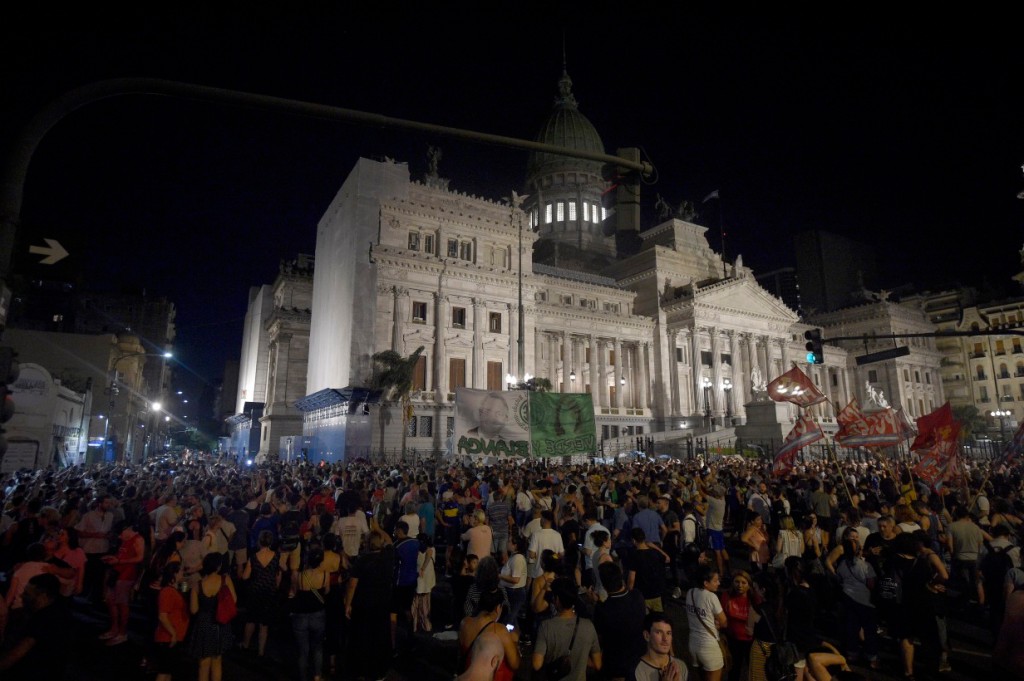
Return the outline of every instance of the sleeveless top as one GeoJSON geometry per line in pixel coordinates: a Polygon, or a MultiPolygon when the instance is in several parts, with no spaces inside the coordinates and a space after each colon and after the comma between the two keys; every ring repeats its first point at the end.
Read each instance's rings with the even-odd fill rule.
{"type": "Polygon", "coordinates": [[[324,586],[327,581],[324,573],[317,571],[321,581],[321,586],[317,588],[312,588],[311,580],[316,582],[316,578],[310,578],[307,571],[303,571],[300,576],[300,584],[290,608],[292,613],[313,613],[325,610],[325,601],[324,586]]]}

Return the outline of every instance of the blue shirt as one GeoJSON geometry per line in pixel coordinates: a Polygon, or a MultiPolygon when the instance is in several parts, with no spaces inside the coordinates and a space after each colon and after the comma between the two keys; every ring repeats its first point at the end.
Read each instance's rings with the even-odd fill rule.
{"type": "Polygon", "coordinates": [[[661,537],[660,528],[664,523],[660,515],[655,511],[649,508],[641,510],[632,517],[632,527],[638,527],[643,529],[646,541],[660,545],[662,541],[661,537]]]}
{"type": "Polygon", "coordinates": [[[429,501],[420,504],[417,513],[420,519],[420,528],[421,532],[427,534],[429,537],[434,538],[436,521],[435,512],[435,507],[433,502],[429,501]]]}
{"type": "Polygon", "coordinates": [[[405,538],[395,543],[394,548],[397,561],[396,580],[396,586],[403,586],[414,585],[417,583],[418,573],[417,561],[419,550],[419,542],[411,538],[405,538]]]}

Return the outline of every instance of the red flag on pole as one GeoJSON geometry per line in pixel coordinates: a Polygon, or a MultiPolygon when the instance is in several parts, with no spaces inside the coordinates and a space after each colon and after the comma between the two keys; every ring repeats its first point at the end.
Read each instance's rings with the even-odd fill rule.
{"type": "Polygon", "coordinates": [[[767,391],[770,398],[776,402],[786,401],[805,408],[826,400],[825,395],[818,390],[811,379],[795,365],[793,368],[770,382],[767,386],[767,391]]]}
{"type": "Polygon", "coordinates": [[[912,450],[923,449],[928,447],[934,443],[934,434],[937,429],[946,426],[950,426],[955,422],[949,402],[947,401],[938,409],[917,419],[918,434],[909,448],[912,450]]]}
{"type": "Polygon", "coordinates": [[[920,461],[914,469],[914,474],[930,486],[937,488],[954,474],[958,458],[960,424],[954,421],[950,424],[939,426],[931,431],[932,436],[931,445],[918,451],[921,457],[920,461]]]}
{"type": "Polygon", "coordinates": [[[863,446],[868,447],[882,447],[897,445],[901,439],[897,414],[890,408],[867,414],[861,411],[855,398],[836,415],[841,428],[835,435],[836,442],[847,447],[863,446]]]}
{"type": "Polygon", "coordinates": [[[824,434],[817,423],[809,416],[805,414],[798,419],[794,427],[786,437],[781,448],[776,453],[773,465],[773,475],[780,476],[788,474],[792,470],[796,453],[802,448],[825,437],[824,434]]]}

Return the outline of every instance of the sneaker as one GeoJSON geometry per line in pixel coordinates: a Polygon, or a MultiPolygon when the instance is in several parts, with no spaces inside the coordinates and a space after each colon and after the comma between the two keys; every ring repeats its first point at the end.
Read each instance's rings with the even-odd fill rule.
{"type": "Polygon", "coordinates": [[[116,637],[116,632],[108,631],[98,636],[99,640],[108,640],[112,639],[116,637]]]}
{"type": "Polygon", "coordinates": [[[671,598],[675,600],[680,600],[682,596],[682,592],[679,587],[675,587],[672,591],[671,598]]]}
{"type": "Polygon", "coordinates": [[[106,642],[105,646],[114,646],[119,645],[125,643],[128,639],[126,635],[119,635],[111,638],[106,642]]]}

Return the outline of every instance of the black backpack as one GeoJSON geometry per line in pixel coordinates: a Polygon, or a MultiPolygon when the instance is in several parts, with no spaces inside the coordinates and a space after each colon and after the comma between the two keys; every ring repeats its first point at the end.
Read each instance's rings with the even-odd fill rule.
{"type": "Polygon", "coordinates": [[[983,580],[983,585],[986,601],[991,602],[1002,600],[1003,586],[1006,575],[1014,566],[1011,558],[1004,547],[994,547],[987,545],[988,551],[979,563],[978,568],[983,580]]]}
{"type": "Polygon", "coordinates": [[[279,548],[283,552],[290,552],[295,550],[298,546],[300,542],[301,514],[297,511],[287,511],[282,517],[279,530],[280,544],[279,548]]]}

